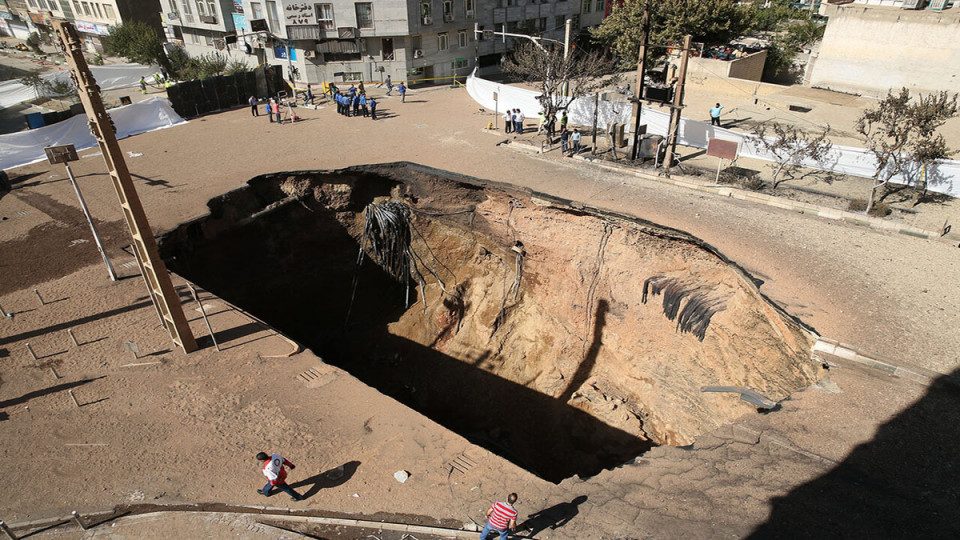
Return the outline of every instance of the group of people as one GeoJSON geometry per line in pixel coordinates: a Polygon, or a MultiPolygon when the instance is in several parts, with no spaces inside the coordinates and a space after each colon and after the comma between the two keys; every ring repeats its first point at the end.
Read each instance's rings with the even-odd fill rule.
{"type": "Polygon", "coordinates": [[[581,134],[578,129],[574,129],[571,133],[564,124],[561,130],[560,136],[561,148],[562,153],[574,155],[579,154],[581,147],[581,134]]]}
{"type": "MultiPolygon", "coordinates": [[[[299,118],[293,110],[292,104],[288,103],[284,104],[280,102],[275,98],[271,98],[265,105],[265,112],[271,123],[275,122],[281,126],[283,122],[283,107],[286,106],[289,113],[289,122],[296,122],[299,118]]],[[[258,102],[255,96],[251,95],[248,101],[251,107],[251,114],[255,117],[259,117],[258,102]]]]}
{"type": "Polygon", "coordinates": [[[517,109],[509,109],[504,113],[503,117],[505,124],[505,133],[511,133],[522,134],[524,130],[523,124],[525,117],[518,107],[517,109]]]}
{"type": "Polygon", "coordinates": [[[354,116],[354,117],[361,116],[366,117],[371,116],[373,120],[376,120],[377,103],[375,98],[367,96],[365,91],[359,91],[352,85],[348,91],[336,92],[333,98],[337,105],[337,112],[347,117],[354,116]]]}

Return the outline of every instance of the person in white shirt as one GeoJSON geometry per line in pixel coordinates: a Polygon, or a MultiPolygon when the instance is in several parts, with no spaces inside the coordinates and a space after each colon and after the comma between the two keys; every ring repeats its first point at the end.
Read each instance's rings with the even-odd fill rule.
{"type": "Polygon", "coordinates": [[[265,452],[260,452],[256,455],[256,459],[263,462],[262,472],[267,477],[268,481],[262,490],[257,490],[261,495],[270,496],[272,488],[276,488],[289,494],[292,501],[299,501],[305,498],[290,487],[286,482],[287,473],[284,467],[289,467],[292,471],[296,466],[278,454],[273,454],[268,456],[265,452]]]}

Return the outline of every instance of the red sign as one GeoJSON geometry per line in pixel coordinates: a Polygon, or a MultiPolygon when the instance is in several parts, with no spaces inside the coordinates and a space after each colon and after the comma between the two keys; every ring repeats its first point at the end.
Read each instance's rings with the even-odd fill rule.
{"type": "Polygon", "coordinates": [[[735,160],[737,156],[739,146],[737,142],[711,138],[708,140],[707,155],[720,158],[722,159],[735,160]]]}

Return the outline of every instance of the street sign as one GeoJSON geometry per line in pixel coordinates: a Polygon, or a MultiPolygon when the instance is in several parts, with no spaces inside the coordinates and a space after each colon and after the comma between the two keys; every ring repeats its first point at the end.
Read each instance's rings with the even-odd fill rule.
{"type": "Polygon", "coordinates": [[[47,157],[50,164],[65,163],[72,161],[77,161],[79,158],[74,145],[70,144],[71,145],[65,145],[45,147],[44,149],[47,157]]]}
{"type": "Polygon", "coordinates": [[[495,92],[493,94],[493,99],[494,101],[498,101],[498,94],[499,93],[495,92]]]}
{"type": "Polygon", "coordinates": [[[708,140],[707,155],[723,159],[734,160],[737,158],[738,144],[737,142],[711,138],[708,140]]]}

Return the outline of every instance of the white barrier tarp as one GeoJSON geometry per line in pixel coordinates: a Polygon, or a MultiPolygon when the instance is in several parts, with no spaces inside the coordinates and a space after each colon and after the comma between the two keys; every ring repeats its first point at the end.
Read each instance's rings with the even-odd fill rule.
{"type": "MultiPolygon", "coordinates": [[[[88,125],[86,115],[77,115],[58,123],[41,128],[9,134],[0,135],[0,171],[19,166],[46,160],[44,147],[48,146],[72,144],[79,150],[97,146],[97,142],[91,134],[88,125]]],[[[122,139],[133,135],[186,123],[172,108],[169,101],[164,98],[154,97],[143,101],[122,107],[111,109],[109,113],[117,130],[117,139],[122,139]]]]}
{"type": "MultiPolygon", "coordinates": [[[[538,92],[482,79],[471,74],[466,85],[469,95],[482,106],[489,109],[497,108],[501,113],[506,109],[520,108],[526,118],[538,118],[541,108],[537,98],[538,92]],[[493,101],[493,92],[498,93],[498,102],[493,101]]],[[[681,118],[677,142],[683,145],[698,148],[706,148],[709,139],[714,138],[737,142],[740,146],[739,155],[768,161],[776,160],[754,144],[755,136],[713,126],[706,122],[681,118]]],[[[823,166],[810,162],[804,164],[809,167],[848,175],[871,178],[875,171],[875,158],[864,148],[834,145],[823,166]]],[[[926,173],[929,190],[960,198],[960,161],[945,160],[928,167],[926,173]]],[[[623,123],[629,133],[632,129],[632,105],[627,102],[601,101],[597,124],[602,131],[609,122],[623,123]]],[[[592,127],[595,97],[591,95],[573,101],[568,110],[570,124],[592,127]]],[[[667,136],[669,125],[669,111],[643,107],[640,122],[647,125],[647,133],[667,136]]],[[[911,169],[893,177],[891,183],[914,185],[920,177],[920,170],[911,169]]]]}
{"type": "MultiPolygon", "coordinates": [[[[115,64],[102,66],[90,66],[91,71],[101,90],[104,91],[136,86],[142,76],[149,82],[153,82],[153,75],[156,71],[155,67],[133,64],[115,64]]],[[[35,90],[22,84],[15,80],[0,82],[0,108],[5,108],[37,97],[35,90]]],[[[40,77],[46,82],[60,81],[72,83],[69,71],[63,70],[53,73],[45,74],[40,77]]]]}

